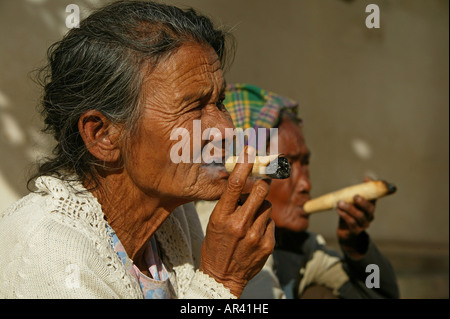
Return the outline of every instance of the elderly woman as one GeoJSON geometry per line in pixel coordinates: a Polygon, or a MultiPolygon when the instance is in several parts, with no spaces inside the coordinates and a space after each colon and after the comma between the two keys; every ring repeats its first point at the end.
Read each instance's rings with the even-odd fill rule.
{"type": "MultiPolygon", "coordinates": [[[[271,208],[265,198],[269,190],[269,183],[262,179],[255,184],[244,204],[240,200],[241,192],[252,167],[251,160],[238,164],[232,173],[211,174],[204,163],[173,163],[170,159],[171,148],[178,141],[170,140],[171,131],[182,127],[192,134],[193,120],[201,120],[202,131],[214,127],[222,132],[234,126],[222,103],[224,96],[224,81],[222,71],[225,59],[225,33],[215,29],[210,21],[192,10],[184,11],[174,7],[148,2],[128,1],[114,3],[92,14],[49,50],[49,62],[44,78],[43,113],[47,131],[52,132],[57,142],[53,157],[41,165],[35,180],[36,190],[19,201],[2,214],[0,220],[0,298],[234,298],[239,296],[249,280],[261,269],[274,246],[274,224],[269,217],[271,208]],[[204,239],[192,202],[196,200],[213,200],[218,198],[204,239]]],[[[240,156],[251,157],[254,152],[248,150],[240,156]]]]}
{"type": "MultiPolygon", "coordinates": [[[[366,231],[374,217],[375,204],[357,195],[355,204],[339,203],[337,210],[340,219],[337,231],[338,238],[343,254],[329,248],[322,236],[308,231],[309,217],[303,210],[304,203],[310,199],[311,183],[309,177],[309,160],[310,154],[303,132],[303,122],[298,116],[298,103],[292,100],[251,84],[240,83],[228,85],[224,104],[231,116],[236,127],[245,129],[252,128],[278,128],[278,152],[282,153],[288,158],[291,168],[290,179],[273,179],[267,199],[273,204],[271,216],[276,225],[276,245],[273,255],[269,257],[262,271],[251,280],[242,294],[243,298],[398,298],[398,290],[395,274],[388,260],[379,252],[366,231]],[[372,263],[379,267],[381,276],[380,287],[372,290],[364,284],[367,276],[366,267],[372,263]]],[[[196,203],[202,226],[206,227],[210,213],[213,209],[215,203],[200,201],[196,203]]]]}

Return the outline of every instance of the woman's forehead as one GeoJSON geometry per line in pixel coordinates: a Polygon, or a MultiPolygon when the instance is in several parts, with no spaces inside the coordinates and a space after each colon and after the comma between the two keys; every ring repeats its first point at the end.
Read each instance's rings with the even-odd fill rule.
{"type": "Polygon", "coordinates": [[[213,49],[209,46],[198,44],[186,44],[181,47],[173,54],[168,58],[161,62],[154,70],[144,85],[148,87],[147,93],[168,95],[172,100],[178,104],[182,104],[200,96],[205,96],[215,94],[220,94],[224,86],[224,81],[219,58],[213,49]]]}
{"type": "Polygon", "coordinates": [[[305,141],[301,124],[295,123],[289,119],[284,119],[281,123],[279,127],[278,135],[279,141],[279,151],[287,155],[299,155],[308,152],[305,141]]]}

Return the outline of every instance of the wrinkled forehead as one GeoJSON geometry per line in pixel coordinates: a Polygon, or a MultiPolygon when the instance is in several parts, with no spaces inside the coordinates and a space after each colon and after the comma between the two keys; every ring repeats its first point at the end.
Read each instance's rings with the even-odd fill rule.
{"type": "Polygon", "coordinates": [[[303,133],[303,122],[300,120],[295,122],[289,118],[283,118],[283,119],[278,128],[278,151],[283,154],[288,155],[297,156],[301,154],[305,154],[309,152],[306,143],[303,133]]]}
{"type": "Polygon", "coordinates": [[[197,98],[200,96],[207,97],[220,94],[224,87],[224,82],[220,59],[211,46],[195,43],[188,43],[183,45],[174,52],[161,61],[145,80],[143,88],[148,97],[162,95],[169,99],[173,103],[180,105],[197,98]]]}

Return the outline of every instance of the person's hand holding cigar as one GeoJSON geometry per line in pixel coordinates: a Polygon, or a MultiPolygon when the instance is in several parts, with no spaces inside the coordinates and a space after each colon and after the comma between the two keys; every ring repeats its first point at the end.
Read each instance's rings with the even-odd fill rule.
{"type": "Polygon", "coordinates": [[[395,192],[395,186],[383,181],[374,181],[369,178],[365,178],[365,183],[348,187],[328,194],[323,195],[306,203],[305,204],[305,210],[310,213],[336,207],[339,218],[339,223],[337,231],[338,240],[342,248],[351,259],[360,259],[366,252],[368,248],[368,236],[365,231],[373,220],[374,218],[375,205],[376,199],[395,192]],[[362,195],[368,196],[366,198],[362,195]]]}
{"type": "Polygon", "coordinates": [[[251,175],[255,160],[255,151],[252,147],[247,154],[247,149],[241,154],[245,161],[237,161],[228,179],[228,186],[216,205],[210,217],[202,247],[200,270],[209,275],[229,289],[235,296],[239,297],[247,282],[261,270],[274,247],[275,243],[274,233],[275,225],[270,217],[271,211],[271,204],[265,200],[270,188],[270,182],[266,179],[259,179],[255,181],[249,195],[244,197],[242,193],[248,177],[251,175]]]}

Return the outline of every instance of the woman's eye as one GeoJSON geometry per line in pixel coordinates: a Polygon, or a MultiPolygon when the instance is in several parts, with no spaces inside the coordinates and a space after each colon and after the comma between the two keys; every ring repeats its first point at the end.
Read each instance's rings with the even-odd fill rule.
{"type": "Polygon", "coordinates": [[[204,105],[200,105],[192,109],[192,111],[202,111],[202,110],[204,107],[204,105]]]}
{"type": "Polygon", "coordinates": [[[310,156],[308,155],[309,156],[305,156],[302,160],[302,165],[306,165],[305,166],[309,165],[310,161],[310,156]]]}

